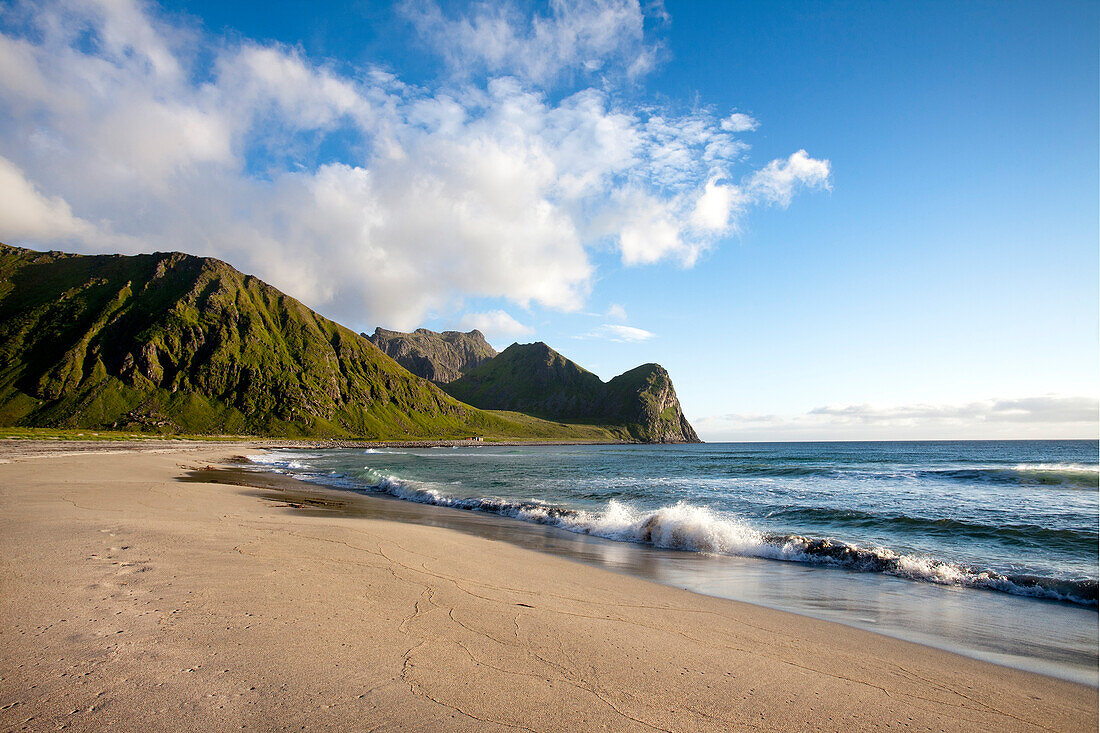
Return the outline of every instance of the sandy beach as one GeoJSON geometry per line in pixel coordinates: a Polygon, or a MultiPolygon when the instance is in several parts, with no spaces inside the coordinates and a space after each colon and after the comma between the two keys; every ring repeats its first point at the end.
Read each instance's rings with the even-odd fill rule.
{"type": "Polygon", "coordinates": [[[1094,688],[998,666],[837,624],[683,591],[445,528],[299,509],[242,487],[180,479],[252,450],[250,445],[152,442],[124,446],[6,441],[0,448],[0,730],[518,730],[1031,731],[1093,731],[1097,725],[1097,692],[1094,688]]]}

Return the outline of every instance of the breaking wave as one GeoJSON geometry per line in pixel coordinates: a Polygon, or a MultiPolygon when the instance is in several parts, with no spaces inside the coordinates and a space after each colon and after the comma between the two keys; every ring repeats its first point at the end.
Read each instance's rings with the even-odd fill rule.
{"type": "Polygon", "coordinates": [[[744,556],[837,567],[856,571],[882,573],[915,580],[1003,592],[1009,594],[1069,602],[1088,607],[1097,607],[1098,591],[1096,580],[1069,580],[1028,575],[1006,575],[990,570],[977,569],[924,556],[898,553],[888,548],[864,547],[832,539],[762,532],[736,517],[682,501],[652,510],[642,510],[612,499],[599,511],[576,510],[541,501],[452,496],[429,486],[378,474],[370,489],[413,502],[500,515],[610,539],[645,544],[661,548],[715,554],[744,556]]]}
{"type": "Polygon", "coordinates": [[[306,470],[310,468],[310,464],[303,462],[309,459],[321,457],[319,455],[313,454],[266,453],[257,455],[250,455],[244,456],[252,463],[264,466],[269,470],[280,472],[287,470],[306,470]]]}

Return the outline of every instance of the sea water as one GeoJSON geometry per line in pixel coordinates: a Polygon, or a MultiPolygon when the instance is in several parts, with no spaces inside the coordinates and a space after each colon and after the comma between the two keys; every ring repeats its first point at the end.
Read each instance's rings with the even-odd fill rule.
{"type": "Polygon", "coordinates": [[[520,545],[535,532],[543,549],[692,590],[834,620],[1006,664],[1097,684],[1098,446],[1096,441],[966,441],[954,442],[749,443],[651,446],[500,446],[481,444],[453,448],[280,451],[251,457],[255,465],[339,488],[441,507],[441,520],[456,510],[472,511],[511,526],[520,545]]]}

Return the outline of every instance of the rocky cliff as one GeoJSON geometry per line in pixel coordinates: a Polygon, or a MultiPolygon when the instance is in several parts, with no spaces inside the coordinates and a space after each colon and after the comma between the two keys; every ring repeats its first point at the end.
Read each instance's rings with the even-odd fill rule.
{"type": "Polygon", "coordinates": [[[465,333],[454,331],[435,332],[424,328],[408,333],[376,328],[374,334],[368,337],[381,350],[415,375],[439,383],[447,383],[453,381],[497,355],[480,331],[475,330],[465,333]]]}
{"type": "Polygon", "coordinates": [[[639,366],[614,378],[607,383],[606,389],[610,404],[615,404],[622,423],[626,425],[636,439],[659,443],[702,442],[684,415],[668,372],[658,364],[651,363],[639,366]]]}

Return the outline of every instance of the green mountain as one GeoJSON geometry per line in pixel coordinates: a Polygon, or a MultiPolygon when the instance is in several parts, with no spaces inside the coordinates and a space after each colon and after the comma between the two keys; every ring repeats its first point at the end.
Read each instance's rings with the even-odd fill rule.
{"type": "Polygon", "coordinates": [[[648,363],[634,368],[610,380],[605,387],[610,410],[635,438],[647,442],[701,442],[696,432],[684,416],[668,372],[660,364],[648,363]]]}
{"type": "Polygon", "coordinates": [[[563,356],[542,342],[532,344],[513,344],[491,360],[442,388],[451,395],[471,405],[493,405],[489,409],[511,410],[556,419],[594,418],[604,409],[604,384],[599,378],[563,356]]]}
{"type": "Polygon", "coordinates": [[[515,439],[671,441],[698,440],[682,415],[667,373],[657,365],[642,366],[606,384],[544,345],[515,346],[497,356],[480,333],[375,332],[404,358],[419,358],[439,381],[463,370],[469,373],[442,388],[409,372],[368,339],[321,316],[275,288],[218,260],[177,253],[90,256],[29,250],[0,244],[0,426],[136,430],[166,433],[389,439],[430,439],[478,436],[515,439]]]}
{"type": "Polygon", "coordinates": [[[658,364],[645,364],[616,377],[605,384],[597,377],[543,343],[514,344],[498,355],[454,381],[443,385],[443,389],[459,400],[483,409],[516,411],[552,420],[584,421],[620,425],[632,439],[647,442],[699,442],[699,437],[683,415],[668,372],[658,364]]]}
{"type": "Polygon", "coordinates": [[[458,402],[428,381],[413,376],[365,338],[321,316],[276,289],[218,260],[177,253],[87,256],[53,252],[43,253],[0,244],[0,426],[136,429],[166,433],[234,434],[395,439],[482,436],[524,438],[607,440],[625,437],[623,430],[545,422],[525,415],[490,414],[458,402]]]}
{"type": "Polygon", "coordinates": [[[410,333],[387,330],[379,327],[369,339],[385,353],[415,375],[441,384],[453,381],[498,354],[485,339],[484,335],[478,330],[468,332],[446,331],[439,333],[422,328],[410,333]]]}

